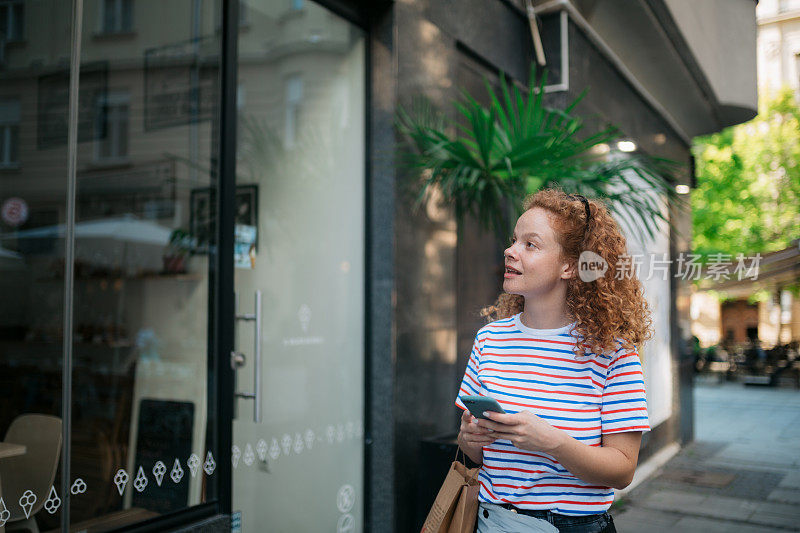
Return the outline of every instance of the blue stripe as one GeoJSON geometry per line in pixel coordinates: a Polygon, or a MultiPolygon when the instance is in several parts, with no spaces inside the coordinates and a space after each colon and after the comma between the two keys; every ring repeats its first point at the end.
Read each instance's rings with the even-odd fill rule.
{"type": "MultiPolygon", "coordinates": [[[[646,406],[646,398],[642,397],[641,398],[637,398],[625,399],[610,401],[605,401],[604,400],[603,405],[610,405],[624,403],[640,402],[645,404],[646,406]]],[[[642,393],[637,393],[640,394],[642,393]]]]}
{"type": "Polygon", "coordinates": [[[533,350],[537,350],[549,352],[554,352],[564,354],[574,355],[574,351],[567,349],[563,349],[546,347],[542,347],[526,345],[510,345],[506,346],[488,345],[488,344],[484,346],[484,349],[496,349],[500,350],[507,349],[514,349],[518,350],[522,349],[533,350]]]}
{"type": "MultiPolygon", "coordinates": [[[[555,386],[555,385],[547,381],[538,380],[534,379],[520,378],[511,378],[503,376],[492,376],[493,379],[501,379],[507,381],[511,381],[527,383],[532,383],[546,385],[551,386],[555,386]]],[[[592,385],[572,383],[559,383],[557,387],[571,386],[579,388],[594,389],[592,385]]],[[[556,393],[559,391],[552,391],[556,393]]]]}
{"type": "Polygon", "coordinates": [[[502,457],[494,457],[489,454],[489,456],[485,456],[483,460],[494,461],[500,463],[496,466],[502,466],[502,463],[515,463],[524,465],[545,467],[557,472],[567,473],[568,470],[553,465],[552,463],[536,461],[527,461],[520,459],[513,459],[502,457]]]}
{"type": "MultiPolygon", "coordinates": [[[[498,390],[494,390],[495,394],[500,394],[507,396],[515,397],[533,401],[550,402],[555,402],[579,405],[588,405],[600,407],[603,403],[591,403],[578,401],[544,398],[537,396],[528,396],[520,394],[509,393],[498,390]]],[[[484,386],[488,392],[493,392],[493,389],[486,385],[484,386]]]]}
{"type": "Polygon", "coordinates": [[[602,421],[607,424],[616,423],[627,421],[636,420],[648,420],[648,417],[627,417],[629,418],[610,419],[606,418],[602,421]]]}
{"type": "Polygon", "coordinates": [[[464,385],[471,391],[476,393],[473,395],[479,395],[480,391],[473,386],[469,380],[463,380],[462,383],[464,385]]]}
{"type": "MultiPolygon", "coordinates": [[[[585,492],[537,492],[529,495],[523,494],[522,495],[511,492],[505,492],[497,490],[492,487],[495,494],[501,496],[511,496],[517,498],[522,498],[540,496],[557,496],[561,495],[566,496],[578,496],[587,497],[594,496],[599,498],[601,496],[609,496],[608,492],[601,492],[588,490],[585,492]]],[[[544,504],[548,502],[540,502],[544,504]]],[[[593,500],[587,500],[590,502],[593,500]]]]}
{"type": "Polygon", "coordinates": [[[606,388],[608,388],[614,386],[632,385],[637,384],[643,386],[644,386],[644,384],[643,380],[632,380],[634,381],[615,382],[608,384],[606,384],[606,388]]]}
{"type": "Polygon", "coordinates": [[[503,361],[486,358],[484,364],[508,365],[527,366],[531,366],[562,371],[579,372],[585,372],[587,369],[601,379],[605,379],[606,376],[589,367],[577,368],[566,368],[555,365],[548,365],[540,363],[526,362],[503,361]]]}

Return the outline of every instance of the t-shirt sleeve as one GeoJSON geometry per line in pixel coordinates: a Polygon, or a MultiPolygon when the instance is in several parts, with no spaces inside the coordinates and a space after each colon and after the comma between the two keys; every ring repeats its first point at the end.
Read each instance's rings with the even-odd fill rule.
{"type": "Polygon", "coordinates": [[[478,395],[487,396],[487,392],[480,381],[478,371],[480,360],[480,348],[477,335],[464,374],[455,403],[462,411],[467,409],[459,397],[465,395],[478,395]]]}
{"type": "Polygon", "coordinates": [[[601,425],[603,434],[637,431],[646,432],[650,430],[645,389],[642,368],[638,352],[634,350],[623,349],[617,352],[608,370],[602,396],[601,425]]]}

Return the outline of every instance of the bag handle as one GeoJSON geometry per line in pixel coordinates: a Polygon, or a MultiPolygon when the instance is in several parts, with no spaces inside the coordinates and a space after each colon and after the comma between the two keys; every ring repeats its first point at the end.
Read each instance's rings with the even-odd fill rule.
{"type": "MultiPolygon", "coordinates": [[[[464,459],[463,463],[466,467],[466,455],[464,451],[457,444],[457,448],[455,456],[454,461],[458,461],[459,453],[460,452],[464,459]]],[[[467,485],[474,480],[480,470],[480,467],[473,468],[473,473],[467,481],[467,485]]]]}

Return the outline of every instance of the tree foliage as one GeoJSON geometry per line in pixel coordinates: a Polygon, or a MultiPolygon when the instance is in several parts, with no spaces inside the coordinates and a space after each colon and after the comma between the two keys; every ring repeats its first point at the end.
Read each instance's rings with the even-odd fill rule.
{"type": "Polygon", "coordinates": [[[692,192],[693,230],[694,252],[706,259],[713,253],[736,254],[766,253],[788,247],[793,239],[800,237],[800,109],[793,91],[787,87],[775,93],[765,94],[759,101],[759,115],[749,122],[728,128],[718,133],[696,139],[693,151],[696,158],[697,188],[692,192]]]}

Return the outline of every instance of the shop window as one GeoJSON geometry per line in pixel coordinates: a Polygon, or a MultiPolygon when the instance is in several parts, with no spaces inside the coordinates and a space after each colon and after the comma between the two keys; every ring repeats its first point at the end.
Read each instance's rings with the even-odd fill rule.
{"type": "Polygon", "coordinates": [[[4,34],[6,42],[22,41],[24,37],[24,5],[23,0],[0,0],[0,33],[4,34]]]}
{"type": "Polygon", "coordinates": [[[288,148],[293,148],[297,140],[303,94],[303,79],[298,75],[291,75],[286,82],[285,128],[285,146],[288,148]]]}
{"type": "Polygon", "coordinates": [[[101,32],[106,34],[125,33],[132,31],[133,25],[132,21],[133,15],[133,0],[103,0],[101,4],[102,8],[101,17],[101,24],[102,22],[101,32]]]}
{"type": "Polygon", "coordinates": [[[97,106],[95,134],[95,160],[99,162],[115,162],[126,161],[128,154],[129,120],[129,104],[130,98],[128,92],[110,92],[100,97],[97,106]]]}
{"type": "Polygon", "coordinates": [[[0,100],[0,168],[15,168],[19,166],[18,150],[19,142],[20,104],[18,100],[0,100]]]}

